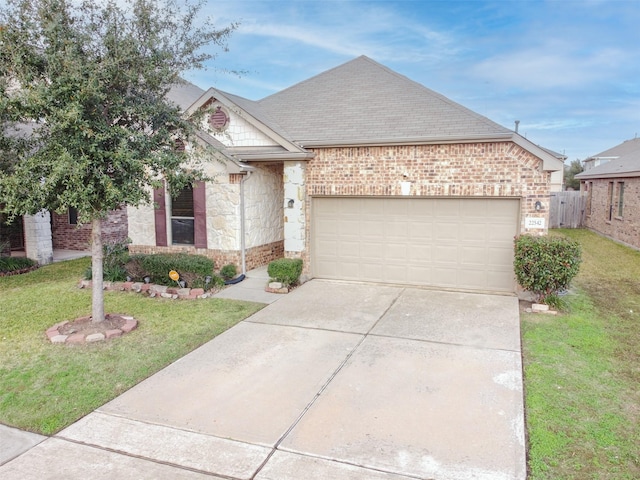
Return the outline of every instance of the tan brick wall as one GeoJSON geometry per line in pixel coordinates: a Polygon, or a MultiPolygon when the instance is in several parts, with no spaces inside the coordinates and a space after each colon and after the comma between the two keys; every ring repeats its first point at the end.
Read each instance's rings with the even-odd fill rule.
{"type": "MultiPolygon", "coordinates": [[[[527,216],[544,217],[547,225],[550,188],[550,172],[542,172],[542,161],[514,143],[507,142],[485,143],[375,147],[331,148],[315,150],[316,157],[309,161],[306,169],[307,205],[306,218],[311,218],[312,196],[400,196],[402,181],[411,181],[410,195],[421,197],[509,197],[521,199],[521,232],[525,233],[524,220],[527,216]],[[535,201],[540,201],[544,207],[540,213],[535,211],[535,201]]],[[[309,268],[310,222],[306,224],[306,248],[304,252],[285,252],[285,256],[292,258],[299,257],[304,259],[306,274],[309,268]]],[[[534,230],[530,233],[543,234],[547,230],[534,230]]]]}
{"type": "Polygon", "coordinates": [[[640,178],[613,178],[611,179],[599,179],[591,181],[590,205],[587,209],[586,226],[602,234],[640,249],[640,178]],[[624,182],[623,215],[619,217],[617,207],[618,197],[617,190],[619,182],[624,182]],[[611,220],[609,220],[609,182],[613,182],[614,194],[614,208],[611,220]]]}
{"type": "MultiPolygon", "coordinates": [[[[78,226],[69,224],[69,217],[67,213],[61,214],[52,213],[52,240],[54,249],[73,250],[90,250],[91,225],[87,224],[78,226]]],[[[110,212],[107,218],[102,221],[102,234],[103,242],[107,242],[124,241],[127,237],[128,233],[126,208],[122,208],[117,210],[110,212]]]]}

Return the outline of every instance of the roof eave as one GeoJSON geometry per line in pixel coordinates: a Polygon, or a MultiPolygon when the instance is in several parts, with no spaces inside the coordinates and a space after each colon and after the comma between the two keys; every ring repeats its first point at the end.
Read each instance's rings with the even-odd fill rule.
{"type": "Polygon", "coordinates": [[[575,178],[582,180],[600,179],[611,178],[627,178],[640,177],[640,170],[633,170],[635,171],[619,172],[615,172],[595,174],[583,173],[576,175],[575,178]]]}
{"type": "Polygon", "coordinates": [[[552,172],[556,171],[560,171],[564,169],[564,162],[560,159],[536,145],[524,137],[514,132],[511,135],[511,140],[518,145],[537,157],[543,160],[543,170],[552,172]]]}
{"type": "Polygon", "coordinates": [[[511,138],[511,134],[492,134],[494,135],[458,136],[436,137],[416,137],[394,138],[361,139],[339,140],[297,140],[296,143],[306,148],[321,148],[344,147],[379,146],[423,145],[434,144],[468,143],[500,141],[501,142],[507,141],[511,138]]]}
{"type": "Polygon", "coordinates": [[[236,158],[244,162],[255,162],[278,161],[305,161],[313,159],[315,157],[315,153],[311,152],[288,152],[266,153],[248,153],[237,153],[231,154],[236,158]]]}

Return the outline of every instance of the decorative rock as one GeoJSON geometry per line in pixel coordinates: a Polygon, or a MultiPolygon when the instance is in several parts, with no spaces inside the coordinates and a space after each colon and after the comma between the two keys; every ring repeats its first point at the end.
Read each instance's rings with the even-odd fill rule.
{"type": "Polygon", "coordinates": [[[268,284],[268,288],[271,289],[277,290],[283,288],[283,284],[280,282],[271,282],[268,284]]]}
{"type": "Polygon", "coordinates": [[[122,330],[118,329],[111,329],[113,330],[108,330],[105,332],[106,338],[107,339],[109,339],[122,336],[123,332],[122,330]]]}
{"type": "Polygon", "coordinates": [[[533,312],[545,312],[549,310],[549,306],[545,304],[541,304],[533,303],[531,307],[533,312]]]}
{"type": "Polygon", "coordinates": [[[124,290],[126,291],[130,291],[131,290],[133,286],[133,282],[129,281],[128,282],[124,282],[122,285],[124,290]]]}
{"type": "Polygon", "coordinates": [[[49,338],[52,343],[64,343],[67,341],[68,335],[55,335],[49,338]]]}
{"type": "Polygon", "coordinates": [[[150,285],[148,284],[141,284],[140,290],[143,292],[149,291],[150,287],[150,285]]]}
{"type": "Polygon", "coordinates": [[[177,290],[177,294],[178,298],[184,299],[188,299],[190,297],[191,289],[189,288],[182,288],[177,290]]]}
{"type": "Polygon", "coordinates": [[[59,330],[56,328],[51,328],[46,331],[46,334],[50,341],[52,338],[60,335],[59,330]]]}
{"type": "Polygon", "coordinates": [[[138,322],[134,319],[130,319],[132,320],[126,320],[125,324],[121,327],[122,332],[127,333],[128,333],[137,328],[138,322]]]}
{"type": "Polygon", "coordinates": [[[85,339],[84,335],[82,334],[75,334],[68,336],[65,343],[76,344],[84,343],[85,339]]]}
{"type": "Polygon", "coordinates": [[[81,280],[79,283],[78,288],[82,289],[85,288],[90,288],[91,286],[91,281],[87,280],[81,280]]]}
{"type": "Polygon", "coordinates": [[[265,291],[270,293],[287,294],[289,291],[290,290],[286,287],[276,288],[272,288],[269,286],[268,285],[265,289],[265,291]]]}
{"type": "MultiPolygon", "coordinates": [[[[142,291],[142,287],[146,284],[144,284],[141,282],[133,282],[130,289],[138,293],[142,291]]],[[[146,290],[149,288],[145,289],[146,290]]]]}
{"type": "Polygon", "coordinates": [[[96,334],[91,334],[86,336],[85,340],[87,343],[91,343],[95,342],[102,341],[105,339],[105,335],[101,333],[94,333],[96,334]]]}
{"type": "Polygon", "coordinates": [[[149,286],[149,291],[153,293],[159,294],[166,293],[168,288],[167,286],[159,285],[155,285],[155,284],[149,286]]]}
{"type": "Polygon", "coordinates": [[[112,288],[112,282],[108,281],[104,281],[103,284],[103,290],[108,290],[112,288]]]}
{"type": "Polygon", "coordinates": [[[196,297],[200,296],[204,294],[204,289],[200,288],[192,288],[190,294],[192,296],[196,296],[196,297]]]}
{"type": "Polygon", "coordinates": [[[163,298],[167,298],[169,299],[173,298],[173,294],[166,292],[164,292],[159,295],[163,298]]]}

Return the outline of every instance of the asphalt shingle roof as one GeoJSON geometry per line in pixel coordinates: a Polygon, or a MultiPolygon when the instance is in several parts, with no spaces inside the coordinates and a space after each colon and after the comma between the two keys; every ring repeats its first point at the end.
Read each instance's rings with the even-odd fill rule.
{"type": "Polygon", "coordinates": [[[589,158],[599,158],[608,157],[612,159],[605,163],[576,175],[576,178],[584,179],[640,176],[640,138],[633,138],[589,158]]]}
{"type": "Polygon", "coordinates": [[[636,138],[625,141],[620,144],[590,157],[588,158],[618,157],[621,157],[633,153],[640,153],[640,138],[636,138]]]}
{"type": "Polygon", "coordinates": [[[174,84],[166,95],[167,99],[179,106],[182,111],[184,111],[196,101],[205,91],[199,87],[187,81],[183,81],[182,83],[174,84]]]}
{"type": "Polygon", "coordinates": [[[426,139],[468,138],[510,135],[512,132],[496,123],[405,77],[364,56],[360,57],[265,98],[255,103],[288,134],[289,138],[303,145],[369,141],[415,139],[426,139]]]}

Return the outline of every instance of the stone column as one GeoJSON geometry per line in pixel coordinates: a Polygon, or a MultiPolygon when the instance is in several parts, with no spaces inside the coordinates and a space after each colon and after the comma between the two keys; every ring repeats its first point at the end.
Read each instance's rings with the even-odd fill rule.
{"type": "Polygon", "coordinates": [[[49,264],[53,262],[53,255],[52,236],[50,218],[50,212],[44,210],[34,215],[24,215],[24,231],[26,256],[36,261],[41,265],[49,264]]]}
{"type": "Polygon", "coordinates": [[[284,167],[284,252],[303,252],[305,248],[305,229],[306,221],[305,210],[306,206],[305,197],[305,171],[306,163],[293,161],[285,161],[284,167]],[[291,207],[288,206],[292,203],[291,207]]]}

